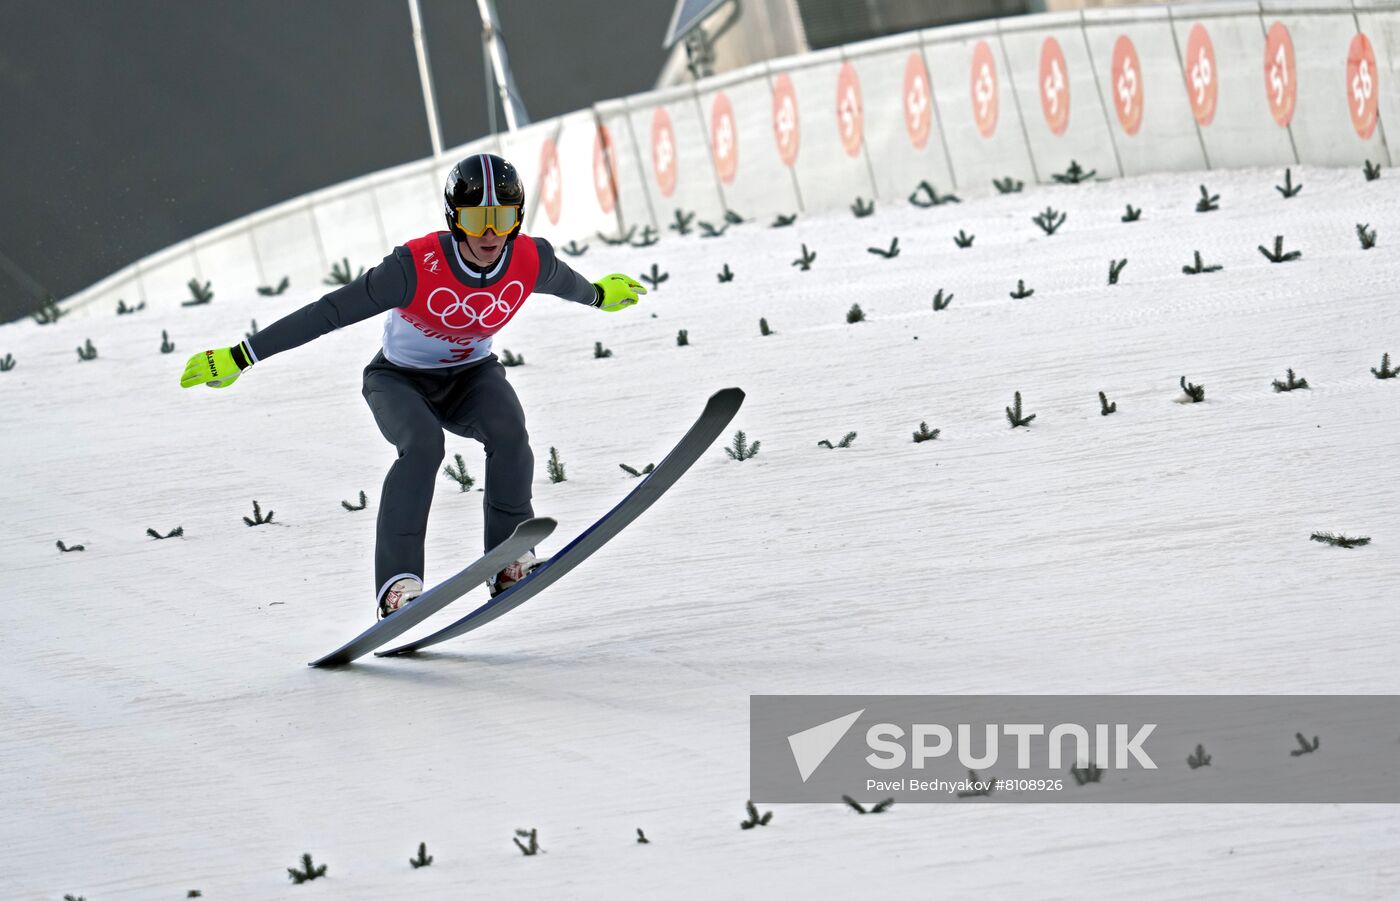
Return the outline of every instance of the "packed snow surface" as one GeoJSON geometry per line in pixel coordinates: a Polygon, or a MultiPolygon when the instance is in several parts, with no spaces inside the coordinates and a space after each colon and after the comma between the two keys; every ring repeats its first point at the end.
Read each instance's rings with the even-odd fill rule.
{"type": "MultiPolygon", "coordinates": [[[[526,361],[508,375],[525,403],[536,457],[535,509],[562,523],[543,555],[566,543],[636,484],[619,466],[658,462],[715,389],[737,384],[749,395],[731,430],[665,498],[595,557],[518,611],[428,653],[321,672],[304,666],[372,621],[374,516],[392,455],[360,395],[360,371],[379,346],[380,321],[361,323],[260,363],[225,391],[178,388],[187,355],[234,341],[329,290],[304,283],[275,298],[221,283],[206,307],[160,297],[132,316],[88,307],[46,327],[28,320],[0,327],[0,348],[16,365],[0,375],[6,624],[0,635],[0,898],[203,898],[584,897],[1394,897],[1400,893],[1400,811],[1385,805],[908,804],[865,818],[840,805],[776,805],[770,826],[744,832],[750,693],[1400,693],[1400,494],[1394,474],[1400,382],[1371,376],[1386,351],[1400,365],[1400,179],[1302,167],[1303,193],[1284,201],[1278,171],[1211,172],[1039,188],[926,209],[887,199],[873,216],[809,215],[786,229],[748,221],[711,240],[666,230],[651,248],[592,246],[569,263],[585,275],[670,273],[636,308],[613,316],[538,295],[496,340],[526,361]],[[296,887],[286,874],[309,851],[328,876],[296,887]],[[1280,236],[1302,259],[1272,265],[1255,248],[1280,236]],[[761,450],[740,464],[721,450],[738,428],[761,450]],[[1350,551],[1308,540],[1316,530],[1373,538],[1350,551]],[[1052,237],[1030,221],[1048,205],[1069,215],[1052,237]],[[1004,411],[1019,390],[1031,426],[1012,430],[1004,411]],[[511,839],[532,827],[545,853],[526,858],[511,839]],[[1218,212],[1195,212],[1201,182],[1221,197],[1218,212]],[[553,446],[568,478],[551,484],[544,467],[553,446]],[[1194,250],[1222,271],[1187,277],[1194,250]],[[1185,403],[1180,378],[1205,387],[1204,403],[1185,403]],[[1311,389],[1275,393],[1290,367],[1311,389]],[[1361,250],[1356,224],[1377,229],[1377,247],[1361,250]],[[90,337],[100,356],[80,363],[74,349],[90,337]],[[818,256],[808,272],[793,265],[804,244],[818,256]],[[1107,286],[1109,261],[1127,258],[1118,285],[1107,286]],[[249,529],[255,499],[272,523],[249,529]],[[409,868],[421,841],[435,863],[409,868]],[[915,444],[920,421],[940,435],[915,444]],[[1102,417],[1098,391],[1119,407],[1102,417]],[[1035,294],[1012,300],[1018,278],[1035,294]]],[[[427,581],[446,579],[481,550],[480,494],[441,477],[430,522],[427,581]]],[[[449,434],[447,449],[481,477],[480,446],[449,434]]],[[[479,590],[410,634],[425,634],[485,600],[479,590]]]]}

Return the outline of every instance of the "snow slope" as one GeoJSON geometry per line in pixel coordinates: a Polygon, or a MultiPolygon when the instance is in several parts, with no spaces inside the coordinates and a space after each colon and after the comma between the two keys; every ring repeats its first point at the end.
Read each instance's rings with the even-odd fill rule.
{"type": "MultiPolygon", "coordinates": [[[[594,246],[571,264],[590,277],[660,268],[671,276],[634,311],[606,316],[547,297],[534,297],[496,343],[526,358],[509,376],[525,402],[537,457],[536,509],[562,523],[546,553],[568,541],[634,484],[618,465],[657,462],[715,388],[739,384],[749,397],[736,422],[762,450],[741,464],[714,447],[667,497],[595,558],[510,616],[426,654],[319,672],[303,664],[359,632],[372,617],[372,539],[379,484],[392,455],[359,395],[360,370],[377,348],[380,323],[363,323],[259,364],[228,391],[178,389],[187,354],[233,341],[326,291],[308,284],[271,299],[216,285],[212,305],[183,309],[175,296],[130,317],[90,309],[43,328],[30,321],[0,327],[0,351],[18,364],[0,377],[5,524],[0,545],[8,608],[0,643],[0,898],[203,898],[710,897],[1393,897],[1400,893],[1400,812],[1387,805],[899,805],[882,817],[858,817],[841,805],[778,805],[770,827],[740,831],[748,789],[748,695],[761,693],[1397,693],[1400,498],[1392,473],[1400,383],[1371,377],[1386,350],[1400,364],[1400,192],[1392,172],[1368,184],[1357,170],[1301,169],[1302,194],[1282,201],[1276,171],[1214,172],[1045,188],[924,210],[891,201],[870,218],[810,217],[785,230],[747,222],[712,240],[669,233],[649,249],[594,246]],[[1345,551],[1308,540],[1319,529],[1373,537],[1371,546],[1345,551]],[[1279,233],[1303,259],[1273,266],[1254,249],[1279,233]],[[329,877],[294,887],[285,874],[308,851],[329,877]],[[525,859],[510,842],[516,828],[536,828],[545,854],[525,859]],[[1047,238],[1030,220],[1048,205],[1069,212],[1065,226],[1047,238]],[[1033,425],[1012,431],[1002,410],[1019,390],[1033,425]],[[1314,387],[1281,395],[1269,386],[1291,366],[1314,387]],[[1219,212],[1194,212],[1200,182],[1222,196],[1219,212]],[[1206,386],[1205,403],[1184,405],[1179,377],[1206,386]],[[550,484],[543,465],[555,446],[569,480],[550,484]],[[1223,272],[1183,276],[1195,249],[1223,272]],[[899,236],[901,254],[888,262],[865,251],[899,236]],[[819,255],[809,273],[790,265],[804,242],[819,255]],[[406,864],[422,840],[437,861],[418,871],[406,864]],[[1360,251],[1354,224],[1377,228],[1378,247],[1360,251]],[[100,358],[80,364],[73,349],[91,336],[100,358]],[[920,420],[942,431],[936,442],[911,441],[920,420]],[[1108,261],[1128,258],[1118,286],[1106,287],[1108,261]],[[274,523],[246,528],[255,498],[274,523]],[[1139,223],[1118,221],[1127,202],[1145,210],[1139,223]],[[955,299],[936,314],[929,300],[940,287],[955,299]],[[977,237],[965,251],[950,239],[961,227],[977,237]],[[852,430],[853,447],[822,449],[852,430]],[[1021,277],[1035,296],[1009,298],[1021,277]],[[1119,412],[1099,415],[1101,389],[1119,412]],[[369,510],[345,511],[364,489],[369,510]],[[157,353],[163,328],[178,350],[157,353]],[[845,322],[857,302],[868,321],[845,322]]],[[[442,478],[429,526],[428,580],[446,578],[480,549],[480,499],[442,478]]],[[[448,448],[481,475],[479,446],[448,435],[448,448]]],[[[414,632],[438,627],[485,596],[479,592],[414,632]]]]}

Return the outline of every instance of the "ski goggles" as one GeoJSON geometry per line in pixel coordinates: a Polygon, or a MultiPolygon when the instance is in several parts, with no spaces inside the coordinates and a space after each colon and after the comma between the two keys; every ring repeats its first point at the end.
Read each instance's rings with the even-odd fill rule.
{"type": "Polygon", "coordinates": [[[481,237],[488,228],[501,236],[507,235],[520,222],[520,206],[510,205],[497,205],[495,206],[467,206],[454,208],[456,223],[466,234],[475,237],[481,237]]]}

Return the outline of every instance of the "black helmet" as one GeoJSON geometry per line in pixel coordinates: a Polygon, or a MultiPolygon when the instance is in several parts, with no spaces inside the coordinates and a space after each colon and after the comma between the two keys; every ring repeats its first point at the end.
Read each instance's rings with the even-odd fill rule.
{"type": "Polygon", "coordinates": [[[515,205],[521,207],[521,215],[507,236],[507,241],[513,241],[520,228],[525,198],[524,187],[514,166],[500,156],[484,153],[471,155],[457,163],[448,174],[444,190],[444,210],[449,230],[458,241],[465,240],[465,232],[457,225],[455,209],[467,206],[480,206],[515,205]]]}

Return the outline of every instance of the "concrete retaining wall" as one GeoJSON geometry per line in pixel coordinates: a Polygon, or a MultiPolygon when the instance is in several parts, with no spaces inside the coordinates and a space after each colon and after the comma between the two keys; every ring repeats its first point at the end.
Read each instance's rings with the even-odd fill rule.
{"type": "Polygon", "coordinates": [[[1400,0],[1263,0],[1024,16],[927,30],[761,64],[690,86],[622,98],[448,151],[441,159],[412,163],[306,195],[195,237],[133,264],[64,301],[66,308],[106,311],[118,300],[187,299],[189,280],[211,281],[222,296],[238,296],[288,277],[298,284],[319,283],[340,260],[357,269],[377,263],[394,245],[442,226],[440,187],[453,161],[474,152],[497,151],[513,161],[527,181],[526,230],[560,243],[653,228],[664,234],[679,210],[718,226],[729,209],[749,219],[848,208],[858,197],[899,203],[922,182],[965,197],[993,193],[993,178],[1048,182],[1075,161],[1103,176],[1250,166],[1394,164],[1385,126],[1400,119],[1400,0]]]}

